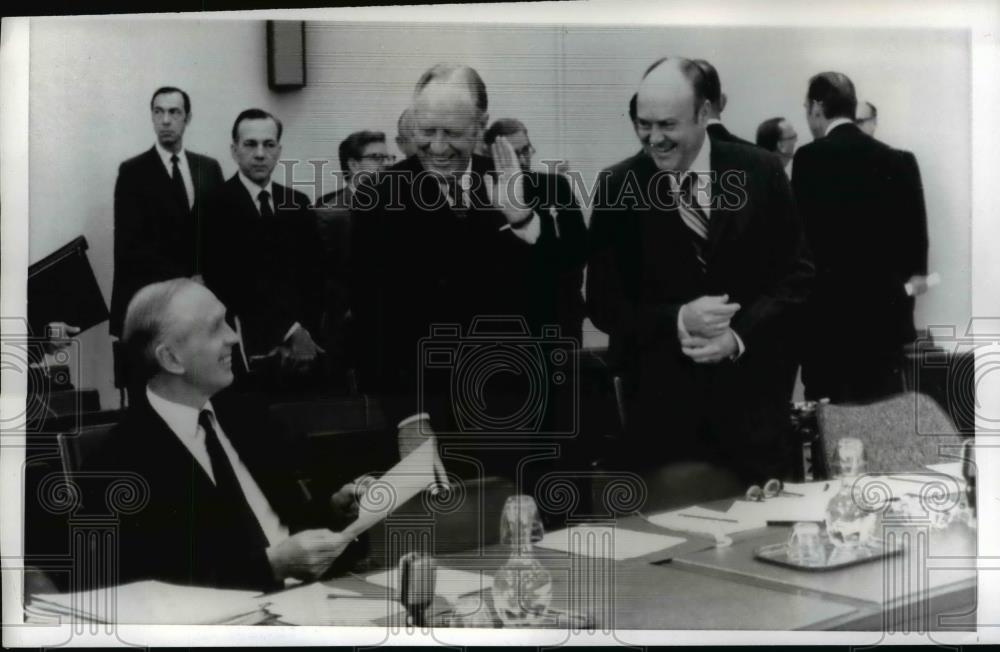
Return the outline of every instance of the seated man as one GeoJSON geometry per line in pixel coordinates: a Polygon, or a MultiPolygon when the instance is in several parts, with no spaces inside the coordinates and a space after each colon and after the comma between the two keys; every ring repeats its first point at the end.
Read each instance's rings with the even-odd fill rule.
{"type": "Polygon", "coordinates": [[[188,279],[176,279],[146,286],[129,302],[124,325],[124,341],[148,380],[145,392],[110,435],[108,446],[91,470],[138,485],[149,498],[132,512],[119,515],[117,575],[106,578],[119,584],[148,578],[175,583],[267,591],[282,588],[284,578],[314,579],[326,572],[350,542],[332,529],[345,524],[330,505],[344,505],[344,495],[354,491],[348,484],[332,497],[312,497],[294,477],[287,442],[256,405],[224,390],[233,382],[232,353],[237,336],[225,321],[225,306],[206,288],[188,279]]]}

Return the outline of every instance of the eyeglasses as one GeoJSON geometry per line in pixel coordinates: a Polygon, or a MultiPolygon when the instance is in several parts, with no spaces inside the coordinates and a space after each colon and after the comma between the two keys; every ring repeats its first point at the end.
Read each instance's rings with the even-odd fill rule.
{"type": "Polygon", "coordinates": [[[528,144],[518,149],[513,152],[518,156],[530,156],[537,152],[536,151],[532,144],[528,142],[528,144]]]}
{"type": "Polygon", "coordinates": [[[785,492],[783,483],[780,479],[772,478],[765,483],[763,487],[756,485],[749,487],[744,498],[748,501],[763,502],[765,499],[774,498],[780,495],[802,497],[802,494],[786,491],[785,492]]]}
{"type": "Polygon", "coordinates": [[[397,158],[395,155],[385,154],[367,154],[359,157],[364,160],[368,160],[380,163],[388,163],[390,164],[395,162],[397,158]]]}

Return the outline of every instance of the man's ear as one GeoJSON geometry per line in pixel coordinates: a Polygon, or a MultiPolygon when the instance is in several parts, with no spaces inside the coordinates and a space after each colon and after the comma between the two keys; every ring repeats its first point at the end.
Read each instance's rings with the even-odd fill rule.
{"type": "Polygon", "coordinates": [[[234,162],[237,163],[237,167],[239,167],[239,164],[237,156],[237,152],[238,146],[236,142],[231,142],[230,146],[231,156],[234,162]]]}
{"type": "Polygon", "coordinates": [[[187,113],[185,117],[185,125],[189,125],[191,121],[192,115],[191,113],[187,113]]]}
{"type": "Polygon", "coordinates": [[[720,94],[719,106],[719,110],[720,114],[725,110],[727,103],[727,96],[724,92],[720,94]]]}
{"type": "Polygon", "coordinates": [[[348,174],[350,178],[354,177],[358,172],[360,165],[360,161],[353,159],[348,159],[347,163],[348,169],[348,174]]]}
{"type": "Polygon", "coordinates": [[[185,370],[184,366],[171,349],[166,343],[160,343],[154,350],[154,355],[160,367],[165,371],[172,374],[179,375],[183,374],[185,370]]]}

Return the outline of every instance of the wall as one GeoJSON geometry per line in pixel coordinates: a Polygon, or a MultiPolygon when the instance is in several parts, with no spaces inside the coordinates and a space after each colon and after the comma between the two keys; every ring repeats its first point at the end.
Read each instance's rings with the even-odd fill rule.
{"type": "MultiPolygon", "coordinates": [[[[965,325],[971,312],[968,43],[959,31],[742,28],[615,28],[487,25],[475,26],[307,23],[307,88],[278,94],[266,88],[265,25],[260,21],[200,20],[112,20],[101,18],[33,22],[31,35],[30,166],[30,260],[34,262],[82,232],[91,244],[90,259],[106,299],[110,299],[112,276],[112,192],[119,162],[153,145],[147,104],[152,90],[165,83],[185,88],[193,98],[193,120],[185,136],[186,147],[218,158],[227,177],[236,171],[228,152],[231,121],[244,108],[257,105],[275,112],[285,123],[283,158],[301,161],[329,161],[323,169],[323,191],[334,188],[338,145],[345,135],[362,128],[384,130],[391,141],[418,75],[438,61],[466,62],[479,70],[490,89],[490,117],[518,117],[527,124],[539,159],[566,158],[589,179],[602,168],[634,152],[638,147],[624,110],[644,68],[661,55],[676,53],[709,59],[718,67],[730,103],[723,118],[732,131],[751,140],[760,121],[781,114],[793,121],[803,144],[810,139],[802,108],[808,76],[821,70],[840,70],[853,78],[859,93],[880,107],[878,138],[916,153],[924,178],[931,241],[930,268],[943,273],[944,285],[917,301],[917,323],[965,325]]],[[[99,388],[105,407],[117,406],[106,323],[82,336],[83,361],[76,384],[99,388]]],[[[292,171],[297,183],[312,182],[315,167],[299,164],[292,171]]],[[[299,188],[313,196],[313,186],[299,188]]]]}

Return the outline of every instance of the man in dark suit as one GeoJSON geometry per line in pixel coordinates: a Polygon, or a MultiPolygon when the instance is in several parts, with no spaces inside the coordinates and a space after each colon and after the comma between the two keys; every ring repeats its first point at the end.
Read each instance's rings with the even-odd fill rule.
{"type": "Polygon", "coordinates": [[[123,583],[149,578],[174,583],[267,591],[282,588],[284,578],[314,579],[326,572],[350,542],[329,528],[342,527],[352,515],[332,509],[353,493],[353,486],[345,486],[336,497],[312,497],[294,477],[289,442],[255,402],[241,401],[225,390],[233,382],[233,348],[238,339],[225,320],[225,308],[207,288],[188,279],[176,279],[147,286],[138,292],[128,307],[124,328],[124,341],[148,380],[145,391],[111,433],[105,447],[86,471],[141,484],[136,505],[122,511],[117,530],[117,576],[106,579],[123,583]]]}
{"type": "Polygon", "coordinates": [[[192,116],[189,96],[182,89],[163,86],[154,92],[150,104],[153,126],[157,140],[151,149],[121,164],[114,192],[114,273],[110,317],[110,334],[120,338],[126,305],[137,290],[152,282],[183,276],[201,274],[197,251],[200,229],[205,219],[204,200],[223,180],[221,168],[215,159],[185,150],[182,138],[192,116]]]}
{"type": "Polygon", "coordinates": [[[774,117],[763,122],[759,125],[756,134],[756,142],[757,146],[774,153],[780,158],[787,173],[791,176],[791,166],[794,156],[798,135],[791,123],[782,117],[774,117]]]}
{"type": "Polygon", "coordinates": [[[388,153],[385,133],[373,131],[360,131],[351,134],[340,143],[338,152],[343,181],[339,189],[323,195],[315,204],[319,231],[325,250],[326,307],[322,331],[332,370],[339,376],[354,364],[350,356],[350,289],[349,274],[351,218],[351,209],[355,188],[362,183],[372,183],[380,172],[395,161],[396,157],[388,153]]]}
{"type": "MultiPolygon", "coordinates": [[[[386,170],[376,187],[357,189],[352,247],[354,314],[362,341],[358,348],[364,355],[359,374],[363,391],[383,395],[389,418],[399,421],[402,437],[410,430],[473,434],[482,442],[534,436],[546,427],[554,389],[548,357],[526,371],[514,349],[529,355],[567,344],[564,338],[544,337],[547,326],[559,325],[556,309],[560,280],[575,259],[567,250],[573,239],[558,239],[551,214],[528,202],[525,177],[511,143],[502,135],[492,144],[492,159],[473,155],[488,122],[486,86],[476,71],[466,66],[439,64],[426,71],[417,82],[412,110],[417,154],[386,170]],[[421,353],[439,346],[456,350],[418,360],[421,353]],[[494,367],[488,358],[493,351],[513,352],[494,367]],[[538,371],[540,385],[526,386],[538,371]],[[490,330],[472,334],[473,324],[490,330]],[[488,316],[489,324],[475,319],[488,316]]],[[[482,455],[484,464],[512,473],[514,463],[497,450],[482,455]]],[[[564,363],[570,358],[555,356],[564,363]]]]}
{"type": "Polygon", "coordinates": [[[927,240],[926,216],[918,166],[912,153],[897,151],[863,133],[854,122],[857,102],[852,81],[841,73],[825,72],[811,78],[806,101],[807,119],[815,140],[799,149],[794,158],[793,188],[817,266],[817,289],[810,303],[812,337],[803,362],[803,379],[807,398],[828,398],[836,402],[867,402],[903,390],[903,347],[915,338],[913,319],[914,297],[926,290],[927,240]]]}
{"type": "Polygon", "coordinates": [[[601,174],[591,222],[592,249],[587,282],[588,305],[594,324],[610,335],[609,352],[624,381],[628,410],[628,436],[620,452],[624,464],[642,467],[693,459],[714,461],[734,470],[745,482],[780,475],[787,464],[787,415],[795,369],[795,336],[800,311],[809,291],[812,273],[788,183],[776,157],[760,149],[706,138],[709,109],[704,72],[691,60],[669,58],[652,64],[639,87],[634,127],[644,149],[601,174]]]}
{"type": "Polygon", "coordinates": [[[754,146],[752,143],[733,134],[721,123],[721,113],[725,110],[728,98],[722,90],[721,82],[717,71],[713,65],[704,59],[695,59],[695,63],[702,71],[705,82],[705,91],[709,104],[709,116],[707,126],[707,133],[712,139],[754,146]]]}
{"type": "Polygon", "coordinates": [[[573,339],[582,347],[582,326],[585,315],[585,308],[582,294],[583,274],[586,251],[586,225],[568,179],[561,174],[532,171],[532,159],[535,149],[530,141],[526,127],[519,120],[506,118],[494,121],[484,135],[484,143],[492,148],[498,137],[505,137],[512,147],[524,174],[524,192],[526,201],[540,213],[548,215],[552,220],[555,236],[565,245],[560,249],[571,257],[564,261],[564,274],[560,280],[556,310],[562,335],[573,339]]]}
{"type": "Polygon", "coordinates": [[[259,365],[272,370],[277,366],[283,378],[314,377],[322,350],[313,337],[320,331],[324,300],[323,253],[315,216],[305,195],[274,182],[271,176],[280,156],[282,127],[277,118],[261,109],[248,109],[239,115],[233,125],[231,151],[239,170],[208,199],[206,211],[210,218],[205,238],[204,278],[207,285],[239,320],[244,353],[252,371],[259,365]]]}

